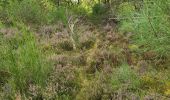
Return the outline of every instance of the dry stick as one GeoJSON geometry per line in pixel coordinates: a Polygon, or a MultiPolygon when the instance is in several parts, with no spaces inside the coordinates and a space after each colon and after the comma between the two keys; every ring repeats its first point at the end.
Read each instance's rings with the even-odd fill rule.
{"type": "Polygon", "coordinates": [[[70,31],[70,37],[73,44],[73,49],[76,50],[76,43],[73,37],[74,33],[75,35],[74,31],[74,27],[75,25],[78,21],[78,19],[77,19],[72,23],[71,24],[72,17],[70,17],[70,20],[69,18],[68,23],[70,31]]]}

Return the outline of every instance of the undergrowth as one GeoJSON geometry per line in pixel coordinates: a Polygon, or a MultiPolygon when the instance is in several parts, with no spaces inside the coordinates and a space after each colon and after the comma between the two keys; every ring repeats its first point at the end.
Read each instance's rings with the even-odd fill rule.
{"type": "MultiPolygon", "coordinates": [[[[129,14],[125,16],[126,18],[126,19],[121,21],[121,26],[120,30],[122,30],[125,32],[133,32],[133,38],[132,42],[138,46],[140,48],[141,52],[146,52],[151,51],[155,52],[160,56],[168,56],[170,47],[169,44],[169,36],[170,38],[169,27],[170,25],[168,16],[170,16],[166,12],[167,9],[164,9],[164,7],[168,2],[169,1],[165,2],[166,0],[164,2],[160,2],[159,0],[150,2],[147,0],[145,0],[143,4],[142,8],[140,8],[140,11],[135,11],[134,6],[129,3],[127,3],[124,7],[128,6],[129,9],[122,11],[126,11],[125,13],[123,12],[119,13],[126,14],[126,13],[129,14]]],[[[123,7],[122,5],[121,9],[123,7]]]]}
{"type": "Polygon", "coordinates": [[[80,4],[76,4],[76,1],[72,2],[67,0],[58,0],[58,3],[54,0],[0,0],[0,99],[5,100],[29,100],[27,99],[40,100],[44,99],[47,100],[136,100],[140,99],[145,100],[169,100],[170,94],[169,53],[170,48],[169,41],[170,37],[169,8],[170,0],[128,0],[109,0],[102,0],[81,0],[80,4]]]}
{"type": "MultiPolygon", "coordinates": [[[[6,84],[8,85],[10,89],[9,93],[14,92],[12,91],[18,92],[22,94],[26,92],[31,84],[36,84],[42,86],[42,87],[45,86],[46,80],[48,75],[51,68],[49,67],[51,66],[49,62],[47,62],[46,58],[40,48],[38,47],[36,38],[35,38],[34,34],[23,28],[11,38],[5,37],[1,34],[1,38],[0,53],[1,57],[0,58],[0,72],[2,72],[2,74],[6,74],[8,76],[6,80],[7,80],[7,84],[6,82],[2,82],[4,86],[6,84]]],[[[0,75],[1,79],[3,76],[1,77],[0,75]]]]}

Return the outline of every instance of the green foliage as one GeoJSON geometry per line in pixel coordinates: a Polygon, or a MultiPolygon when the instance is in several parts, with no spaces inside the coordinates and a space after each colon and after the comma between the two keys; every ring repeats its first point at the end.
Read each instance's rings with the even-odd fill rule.
{"type": "Polygon", "coordinates": [[[57,23],[55,22],[60,21],[64,23],[65,25],[67,22],[66,9],[64,8],[67,8],[63,6],[59,7],[56,7],[55,3],[54,3],[50,0],[41,0],[38,2],[42,2],[40,4],[42,8],[44,8],[46,15],[48,23],[57,23]]]}
{"type": "Polygon", "coordinates": [[[5,7],[9,2],[9,0],[0,0],[0,5],[1,7],[5,7]]]}
{"type": "Polygon", "coordinates": [[[120,4],[118,8],[118,17],[126,17],[133,16],[135,10],[135,6],[131,3],[129,2],[125,2],[121,4],[120,4]]]}
{"type": "Polygon", "coordinates": [[[60,21],[64,23],[65,24],[67,24],[67,22],[66,9],[63,7],[57,7],[59,8],[54,8],[54,9],[48,12],[48,19],[50,23],[57,23],[55,22],[60,21]]]}
{"type": "Polygon", "coordinates": [[[170,92],[169,75],[168,65],[169,67],[170,33],[170,24],[169,20],[170,0],[88,0],[80,0],[81,4],[76,4],[76,0],[59,0],[61,4],[57,4],[56,0],[0,0],[0,72],[0,99],[21,100],[19,99],[27,100],[26,98],[38,100],[41,99],[51,100],[55,99],[60,100],[105,100],[121,98],[124,99],[134,99],[137,94],[139,98],[147,94],[147,91],[157,94],[169,96],[170,92]],[[155,66],[159,65],[163,66],[161,73],[157,72],[158,68],[154,70],[151,65],[155,66]],[[120,26],[119,31],[124,32],[121,34],[117,34],[117,22],[120,26]],[[68,18],[70,18],[69,23],[70,27],[67,25],[62,25],[68,23],[68,18]],[[89,19],[98,25],[92,24],[89,19]],[[29,24],[29,29],[24,26],[29,24]],[[51,61],[53,64],[51,69],[51,61]],[[128,61],[128,65],[124,63],[128,61]],[[114,19],[115,16],[119,17],[114,19]],[[36,34],[32,33],[33,30],[36,34]],[[166,74],[163,73],[167,70],[166,74]],[[58,21],[63,23],[57,23],[58,21]]]}
{"type": "Polygon", "coordinates": [[[4,27],[3,26],[2,22],[0,20],[0,28],[4,27]]]}
{"type": "Polygon", "coordinates": [[[16,1],[10,1],[8,5],[8,7],[4,7],[4,8],[8,15],[8,18],[13,19],[11,20],[16,21],[23,22],[29,24],[44,24],[55,23],[59,21],[64,22],[62,23],[66,24],[67,20],[66,14],[65,16],[66,11],[64,7],[55,7],[55,5],[51,2],[47,0],[38,1],[32,0],[24,0],[20,1],[14,0],[16,1]]]}
{"type": "Polygon", "coordinates": [[[20,1],[11,1],[8,7],[8,16],[12,18],[14,20],[21,21],[29,23],[38,23],[40,24],[46,21],[46,18],[45,13],[43,9],[40,5],[39,3],[34,0],[21,0],[23,1],[18,2],[20,1]]]}
{"type": "Polygon", "coordinates": [[[49,64],[46,60],[36,42],[35,36],[31,33],[24,29],[21,32],[22,34],[19,33],[12,38],[11,39],[7,39],[4,37],[3,37],[4,39],[1,38],[0,53],[1,57],[0,58],[0,70],[11,74],[12,75],[10,80],[14,85],[16,90],[18,91],[18,90],[22,93],[25,91],[29,84],[37,84],[42,86],[44,84],[50,69],[49,64]]]}
{"type": "Polygon", "coordinates": [[[95,4],[92,9],[94,15],[101,15],[105,14],[107,10],[105,5],[103,4],[95,4]]]}
{"type": "Polygon", "coordinates": [[[163,8],[166,6],[167,0],[164,0],[164,2],[160,2],[159,0],[153,1],[155,2],[150,2],[147,0],[145,0],[143,4],[143,7],[139,10],[141,11],[136,11],[133,16],[130,15],[126,20],[122,20],[120,29],[124,31],[125,32],[130,31],[134,33],[133,40],[134,43],[140,46],[143,46],[142,51],[143,52],[148,51],[152,51],[156,52],[160,55],[167,55],[170,53],[169,51],[170,47],[169,43],[170,35],[170,31],[169,29],[170,25],[168,15],[166,9],[163,8]]]}
{"type": "Polygon", "coordinates": [[[107,6],[108,5],[98,3],[96,4],[92,7],[92,13],[90,17],[93,23],[99,23],[103,20],[101,19],[108,17],[108,14],[109,10],[107,6]]]}
{"type": "Polygon", "coordinates": [[[70,7],[68,8],[72,10],[70,11],[74,13],[74,14],[81,15],[88,15],[89,11],[86,9],[81,5],[80,6],[76,6],[70,7]]]}
{"type": "Polygon", "coordinates": [[[120,68],[117,68],[116,72],[113,74],[112,81],[112,85],[113,87],[111,88],[116,89],[122,88],[128,86],[129,89],[136,89],[140,87],[140,79],[134,71],[130,69],[130,66],[129,66],[125,64],[125,65],[120,66],[120,68]]]}
{"type": "Polygon", "coordinates": [[[7,0],[1,0],[0,3],[0,21],[4,21],[3,22],[7,21],[7,14],[5,8],[4,10],[5,6],[6,8],[7,2],[4,2],[7,0]]]}
{"type": "Polygon", "coordinates": [[[133,28],[133,23],[130,23],[131,20],[132,22],[132,17],[134,16],[135,12],[135,7],[132,3],[128,2],[123,2],[125,3],[120,4],[117,10],[117,17],[120,18],[125,18],[125,20],[121,21],[121,25],[120,30],[122,31],[123,29],[124,32],[128,32],[132,30],[133,30],[134,26],[133,28]]]}

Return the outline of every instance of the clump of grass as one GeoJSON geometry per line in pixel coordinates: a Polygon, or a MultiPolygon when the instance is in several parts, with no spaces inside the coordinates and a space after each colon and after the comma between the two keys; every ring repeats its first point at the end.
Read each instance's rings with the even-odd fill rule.
{"type": "Polygon", "coordinates": [[[129,87],[127,88],[134,90],[132,89],[136,89],[139,88],[140,84],[140,79],[137,75],[128,65],[125,64],[121,66],[120,67],[119,69],[118,67],[115,73],[113,71],[112,84],[113,87],[111,88],[118,90],[116,89],[123,88],[125,86],[129,87]]]}
{"type": "Polygon", "coordinates": [[[3,37],[3,40],[1,37],[0,46],[0,56],[1,54],[0,61],[0,70],[3,71],[3,70],[9,73],[10,73],[10,83],[8,83],[8,84],[12,83],[14,87],[14,88],[16,91],[20,91],[22,93],[26,92],[27,87],[28,89],[29,84],[37,84],[41,86],[45,85],[44,84],[50,69],[50,64],[48,63],[43,55],[44,55],[40,48],[38,47],[34,34],[28,31],[26,30],[28,29],[23,29],[19,32],[22,32],[17,34],[12,38],[8,39],[3,37]]]}

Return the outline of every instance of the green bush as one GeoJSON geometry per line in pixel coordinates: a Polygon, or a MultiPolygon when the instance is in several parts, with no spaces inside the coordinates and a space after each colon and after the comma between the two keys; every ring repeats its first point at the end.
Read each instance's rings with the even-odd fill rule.
{"type": "Polygon", "coordinates": [[[65,24],[67,24],[67,20],[66,11],[64,7],[57,7],[59,8],[54,8],[54,9],[48,12],[48,17],[49,23],[57,23],[55,22],[60,21],[64,23],[65,24]]]}
{"type": "Polygon", "coordinates": [[[95,5],[91,7],[92,11],[89,15],[90,20],[94,23],[97,24],[101,23],[102,22],[102,18],[103,19],[109,16],[109,14],[108,16],[109,12],[108,14],[109,10],[107,6],[108,5],[97,3],[95,4],[93,4],[95,5]]]}
{"type": "Polygon", "coordinates": [[[3,71],[4,71],[10,74],[10,83],[8,84],[12,85],[13,88],[22,93],[25,92],[29,85],[30,84],[37,84],[41,86],[44,84],[50,69],[50,65],[46,60],[43,53],[40,49],[36,43],[36,41],[35,36],[31,33],[24,29],[20,32],[23,34],[18,34],[13,37],[13,38],[8,39],[2,36],[3,38],[0,39],[0,66],[0,72],[3,71]]]}
{"type": "Polygon", "coordinates": [[[55,23],[59,21],[64,22],[62,23],[66,24],[67,20],[66,14],[65,16],[66,11],[64,7],[58,7],[58,8],[54,6],[51,2],[44,0],[40,1],[30,0],[24,0],[20,1],[10,1],[7,8],[6,6],[5,8],[7,12],[9,18],[15,21],[18,21],[23,22],[29,24],[44,24],[55,23]]]}
{"type": "Polygon", "coordinates": [[[145,0],[143,3],[143,7],[138,11],[132,12],[134,13],[127,17],[130,17],[126,19],[121,21],[121,26],[120,30],[125,32],[129,32],[130,31],[134,33],[133,36],[133,40],[132,38],[133,43],[141,47],[141,52],[145,52],[150,51],[157,52],[157,54],[162,55],[169,55],[170,45],[169,38],[170,40],[170,28],[169,30],[170,25],[169,21],[168,14],[165,8],[168,2],[167,0],[163,0],[161,3],[159,0],[153,1],[155,2],[150,2],[147,0],[145,0]]]}
{"type": "Polygon", "coordinates": [[[15,20],[20,21],[26,22],[29,23],[36,23],[40,24],[46,22],[47,19],[46,18],[45,11],[44,10],[38,2],[34,0],[25,0],[19,1],[21,2],[14,0],[16,1],[11,1],[9,4],[7,11],[8,11],[8,17],[9,17],[15,20]]]}
{"type": "Polygon", "coordinates": [[[102,4],[95,4],[92,9],[93,13],[93,15],[101,15],[102,13],[102,15],[106,13],[107,9],[106,10],[106,5],[102,4]]]}

